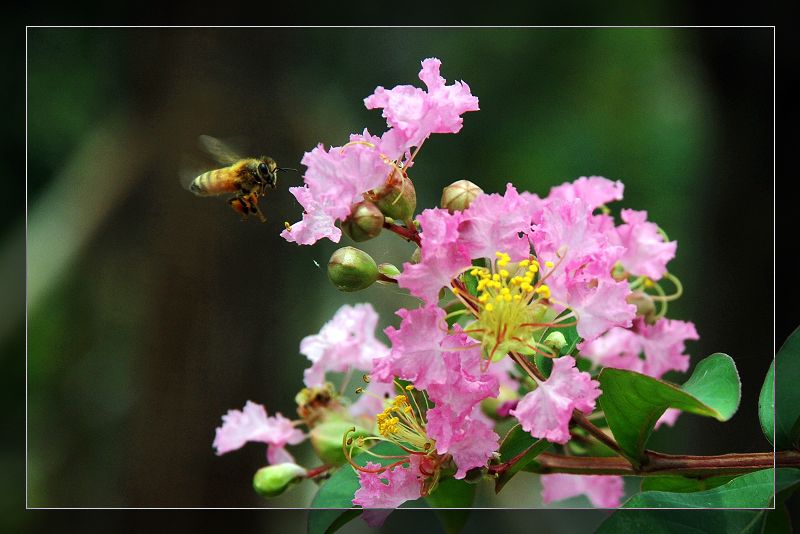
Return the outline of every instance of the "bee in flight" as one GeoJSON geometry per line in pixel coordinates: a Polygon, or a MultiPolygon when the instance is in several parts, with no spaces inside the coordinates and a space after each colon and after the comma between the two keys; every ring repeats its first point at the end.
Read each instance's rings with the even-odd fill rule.
{"type": "Polygon", "coordinates": [[[268,188],[275,189],[277,185],[277,175],[278,171],[297,170],[286,168],[280,168],[271,157],[263,156],[259,158],[243,158],[237,155],[221,141],[210,136],[202,135],[200,139],[201,144],[217,161],[225,167],[208,171],[194,178],[188,188],[198,196],[213,196],[229,193],[235,194],[228,201],[230,206],[245,219],[251,214],[257,215],[262,222],[267,221],[258,205],[260,197],[265,196],[268,188]]]}

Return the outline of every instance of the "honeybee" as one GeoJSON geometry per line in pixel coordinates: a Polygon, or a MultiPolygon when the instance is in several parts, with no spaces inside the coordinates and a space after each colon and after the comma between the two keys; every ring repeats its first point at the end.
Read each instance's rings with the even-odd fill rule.
{"type": "Polygon", "coordinates": [[[268,188],[275,189],[277,185],[277,172],[296,169],[280,168],[272,157],[263,156],[259,158],[243,158],[239,156],[220,140],[210,136],[202,135],[200,139],[201,144],[217,161],[225,167],[208,171],[194,178],[188,188],[198,196],[213,196],[229,193],[235,193],[227,202],[245,221],[250,214],[257,215],[262,222],[267,221],[258,205],[260,197],[265,196],[268,188]]]}

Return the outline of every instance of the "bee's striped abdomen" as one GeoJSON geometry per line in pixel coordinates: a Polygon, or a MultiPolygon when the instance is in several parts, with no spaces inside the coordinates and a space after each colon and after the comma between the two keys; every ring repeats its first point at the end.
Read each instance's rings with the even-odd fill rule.
{"type": "Polygon", "coordinates": [[[208,195],[216,195],[229,192],[237,192],[240,186],[240,181],[236,172],[232,172],[231,167],[207,171],[200,175],[193,180],[190,187],[195,194],[203,196],[208,195]]]}

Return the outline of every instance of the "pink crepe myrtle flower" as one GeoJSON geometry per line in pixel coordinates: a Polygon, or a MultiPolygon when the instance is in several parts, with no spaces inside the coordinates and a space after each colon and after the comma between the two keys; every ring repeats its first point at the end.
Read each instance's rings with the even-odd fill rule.
{"type": "Polygon", "coordinates": [[[654,280],[660,279],[666,273],[666,264],[676,255],[677,241],[666,242],[655,223],[647,222],[647,212],[628,209],[623,209],[620,216],[625,223],[615,228],[619,243],[625,247],[625,251],[619,261],[626,270],[632,274],[646,276],[654,280]]]}
{"type": "Polygon", "coordinates": [[[496,376],[482,370],[481,346],[468,338],[465,334],[461,333],[459,325],[455,325],[456,333],[448,336],[442,341],[442,347],[444,351],[442,355],[447,372],[444,382],[428,384],[427,391],[429,398],[434,401],[437,407],[445,406],[457,417],[467,414],[472,410],[474,406],[484,399],[497,396],[499,392],[499,384],[496,376]]]}
{"type": "Polygon", "coordinates": [[[472,266],[468,252],[459,239],[458,227],[462,217],[461,211],[451,214],[445,209],[425,209],[418,217],[422,229],[421,240],[421,258],[418,264],[404,263],[402,274],[397,277],[398,286],[409,290],[413,295],[422,299],[427,304],[437,304],[440,289],[445,286],[449,286],[452,279],[463,271],[472,266]]]}
{"type": "Polygon", "coordinates": [[[341,236],[341,231],[333,225],[336,221],[345,219],[350,213],[352,204],[361,200],[365,192],[380,187],[386,180],[392,170],[386,155],[381,153],[381,149],[365,139],[373,139],[365,130],[365,134],[351,134],[351,142],[342,147],[332,147],[327,152],[321,144],[305,154],[301,162],[307,169],[304,178],[305,186],[289,189],[304,209],[303,219],[282,232],[281,236],[288,241],[307,245],[325,237],[337,243],[341,236]]]}
{"type": "Polygon", "coordinates": [[[685,372],[689,366],[689,356],[685,354],[685,341],[699,339],[694,323],[662,318],[652,325],[647,324],[644,318],[637,318],[630,329],[614,328],[601,338],[579,344],[580,353],[598,365],[631,370],[660,379],[667,371],[678,371],[685,372]]]}
{"type": "Polygon", "coordinates": [[[493,424],[487,423],[485,417],[474,417],[470,415],[456,415],[447,405],[437,406],[427,411],[427,435],[436,440],[436,451],[441,455],[450,454],[457,468],[454,478],[461,479],[465,477],[467,472],[472,468],[484,466],[499,446],[499,436],[492,430],[493,424]]]}
{"type": "Polygon", "coordinates": [[[380,464],[369,462],[362,469],[357,470],[360,486],[354,495],[353,504],[366,508],[396,508],[408,500],[415,500],[421,496],[424,477],[419,469],[424,458],[419,455],[411,454],[409,460],[409,466],[396,466],[383,470],[380,464]]]}
{"type": "Polygon", "coordinates": [[[216,449],[216,454],[221,455],[240,448],[247,442],[262,442],[268,444],[267,458],[270,464],[274,464],[295,461],[285,449],[285,445],[295,445],[301,443],[306,437],[303,432],[293,426],[292,422],[278,413],[273,416],[268,416],[264,406],[248,400],[242,411],[234,410],[229,410],[227,414],[222,416],[223,425],[217,428],[213,445],[216,449]]]}
{"type": "Polygon", "coordinates": [[[349,406],[348,411],[352,417],[367,417],[372,419],[384,410],[386,401],[392,397],[395,391],[395,385],[391,382],[382,382],[375,380],[370,380],[370,382],[358,398],[356,402],[349,406]]]}
{"type": "Polygon", "coordinates": [[[426,389],[430,384],[446,382],[448,371],[442,353],[442,344],[447,336],[445,311],[435,305],[412,310],[400,309],[396,314],[402,318],[399,330],[390,326],[384,330],[392,345],[390,354],[374,372],[378,375],[378,379],[382,381],[390,380],[393,375],[412,382],[420,389],[426,389]]]}
{"type": "Polygon", "coordinates": [[[622,477],[611,475],[584,475],[562,474],[541,475],[540,479],[543,487],[542,492],[542,499],[545,504],[574,497],[582,494],[587,496],[594,507],[599,508],[618,508],[624,494],[624,490],[622,477]]]}
{"type": "Polygon", "coordinates": [[[304,384],[309,387],[321,385],[325,382],[325,373],[329,371],[345,372],[351,369],[355,369],[369,372],[373,368],[373,359],[386,357],[390,350],[375,337],[375,330],[378,320],[378,316],[371,304],[365,303],[353,306],[345,305],[339,309],[331,320],[324,325],[318,334],[307,336],[301,341],[300,352],[309,358],[313,365],[304,371],[304,384]]]}
{"type": "Polygon", "coordinates": [[[473,96],[468,85],[463,82],[455,82],[451,85],[446,85],[445,79],[440,76],[441,61],[433,58],[423,60],[419,78],[427,85],[427,91],[408,85],[401,85],[389,90],[379,86],[375,90],[373,94],[363,100],[367,109],[383,108],[383,115],[391,129],[406,139],[403,143],[404,148],[418,146],[433,133],[457,133],[461,129],[463,121],[461,114],[479,109],[477,97],[473,96]]]}
{"type": "Polygon", "coordinates": [[[530,232],[532,215],[528,201],[509,183],[506,189],[505,195],[493,194],[484,194],[477,196],[462,214],[462,219],[458,228],[460,241],[466,248],[471,259],[478,258],[494,258],[497,251],[505,251],[514,262],[529,257],[530,251],[530,242],[519,234],[530,232]]]}
{"type": "Polygon", "coordinates": [[[552,187],[548,196],[549,200],[558,199],[570,201],[578,198],[584,201],[589,207],[592,210],[611,201],[622,200],[624,189],[624,184],[620,181],[613,182],[603,177],[597,176],[581,177],[570,183],[564,183],[558,186],[552,187]]]}
{"type": "Polygon", "coordinates": [[[519,420],[523,429],[536,438],[543,438],[555,443],[565,444],[570,438],[568,424],[575,409],[588,414],[594,410],[596,398],[600,396],[599,382],[592,380],[588,373],[579,371],[576,367],[574,358],[567,356],[553,360],[553,367],[549,378],[544,381],[537,381],[537,388],[524,396],[515,409],[509,412],[519,420]]]}

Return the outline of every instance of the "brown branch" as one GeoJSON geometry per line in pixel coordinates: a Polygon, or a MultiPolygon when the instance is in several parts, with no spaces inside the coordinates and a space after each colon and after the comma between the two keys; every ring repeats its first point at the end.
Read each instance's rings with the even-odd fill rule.
{"type": "Polygon", "coordinates": [[[643,476],[676,475],[698,478],[726,475],[737,475],[774,467],[800,467],[800,452],[792,451],[783,451],[775,454],[771,452],[730,454],[711,456],[669,455],[646,450],[646,463],[639,469],[634,468],[626,459],[618,457],[587,457],[565,456],[542,452],[528,467],[533,471],[543,474],[554,473],[586,474],[593,475],[620,475],[643,476]]]}

